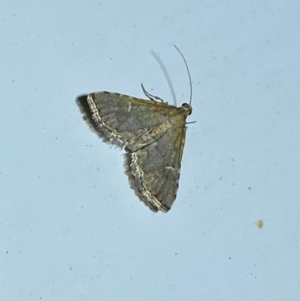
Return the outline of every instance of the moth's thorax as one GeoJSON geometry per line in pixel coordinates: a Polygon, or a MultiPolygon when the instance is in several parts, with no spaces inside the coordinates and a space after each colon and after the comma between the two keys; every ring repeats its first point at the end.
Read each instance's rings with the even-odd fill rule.
{"type": "Polygon", "coordinates": [[[187,103],[183,103],[181,107],[183,109],[187,112],[187,116],[192,114],[192,106],[191,105],[187,103]]]}

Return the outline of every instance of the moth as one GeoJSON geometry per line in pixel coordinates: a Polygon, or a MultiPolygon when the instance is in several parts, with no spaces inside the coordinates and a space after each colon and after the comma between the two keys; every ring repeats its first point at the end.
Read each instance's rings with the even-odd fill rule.
{"type": "Polygon", "coordinates": [[[165,102],[160,98],[147,92],[142,83],[142,90],[148,99],[141,99],[117,93],[105,92],[95,92],[85,96],[78,97],[77,102],[80,107],[85,119],[104,141],[125,149],[126,153],[125,167],[129,178],[130,185],[137,195],[149,208],[155,212],[159,211],[168,212],[176,198],[180,174],[180,170],[187,128],[186,119],[192,112],[191,100],[192,96],[192,89],[191,78],[186,61],[179,49],[175,46],[183,58],[188,72],[190,83],[190,103],[183,103],[181,107],[176,107],[165,102]]]}

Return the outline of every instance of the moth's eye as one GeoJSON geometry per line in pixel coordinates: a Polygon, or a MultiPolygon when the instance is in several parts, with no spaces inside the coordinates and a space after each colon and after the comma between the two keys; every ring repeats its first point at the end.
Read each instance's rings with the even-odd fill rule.
{"type": "Polygon", "coordinates": [[[181,107],[184,108],[185,111],[187,111],[188,115],[191,115],[192,111],[192,107],[188,104],[187,103],[183,103],[181,107]]]}

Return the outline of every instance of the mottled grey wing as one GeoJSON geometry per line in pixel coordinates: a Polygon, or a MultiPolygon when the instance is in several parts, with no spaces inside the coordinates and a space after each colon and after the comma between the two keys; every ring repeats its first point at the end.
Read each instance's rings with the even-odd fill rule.
{"type": "Polygon", "coordinates": [[[102,92],[89,94],[85,100],[84,97],[79,97],[77,101],[91,127],[106,141],[121,146],[133,144],[145,133],[154,127],[166,121],[166,117],[171,109],[178,109],[165,103],[149,100],[144,100],[116,93],[102,92]]]}
{"type": "Polygon", "coordinates": [[[161,137],[156,141],[136,151],[127,154],[127,168],[131,186],[139,197],[148,206],[154,211],[160,210],[166,213],[170,208],[175,200],[178,188],[182,155],[184,146],[186,129],[184,115],[179,125],[171,128],[161,137]]]}

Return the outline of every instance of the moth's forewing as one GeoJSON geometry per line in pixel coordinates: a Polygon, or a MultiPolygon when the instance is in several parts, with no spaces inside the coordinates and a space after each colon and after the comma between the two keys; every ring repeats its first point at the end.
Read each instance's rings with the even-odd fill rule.
{"type": "Polygon", "coordinates": [[[85,101],[79,96],[78,101],[85,115],[85,118],[105,141],[124,147],[127,153],[127,172],[129,176],[131,186],[139,197],[143,201],[154,211],[160,210],[166,212],[170,209],[176,197],[180,172],[180,168],[185,139],[186,125],[186,118],[191,112],[191,106],[177,108],[166,103],[136,98],[116,93],[102,92],[97,92],[88,95],[85,101]]]}

